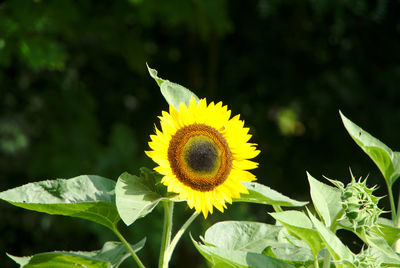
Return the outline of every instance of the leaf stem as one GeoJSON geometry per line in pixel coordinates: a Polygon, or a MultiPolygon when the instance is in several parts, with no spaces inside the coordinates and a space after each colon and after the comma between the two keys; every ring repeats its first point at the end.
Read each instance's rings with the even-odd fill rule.
{"type": "Polygon", "coordinates": [[[128,250],[135,261],[140,268],[145,268],[145,267],[139,258],[136,254],[134,250],[133,250],[131,246],[125,238],[124,238],[115,225],[114,225],[112,230],[117,236],[120,240],[125,246],[128,250]]]}
{"type": "Polygon", "coordinates": [[[186,230],[190,225],[197,217],[199,214],[195,211],[191,216],[182,226],[175,235],[167,250],[166,256],[169,261],[175,248],[180,239],[186,230]]]}
{"type": "Polygon", "coordinates": [[[398,223],[398,220],[396,216],[396,208],[395,206],[393,194],[391,186],[388,181],[387,183],[388,193],[390,201],[391,210],[392,216],[392,221],[395,227],[398,223]]]}
{"type": "Polygon", "coordinates": [[[276,213],[277,212],[282,212],[283,211],[280,205],[272,205],[276,213]]]}
{"type": "Polygon", "coordinates": [[[323,266],[323,268],[329,268],[330,266],[330,254],[328,250],[326,248],[325,254],[323,266]]]}
{"type": "Polygon", "coordinates": [[[164,208],[164,222],[162,238],[161,245],[159,260],[159,264],[158,267],[161,268],[166,268],[168,267],[169,257],[167,253],[167,250],[170,244],[171,239],[171,235],[173,218],[173,210],[174,204],[172,201],[168,200],[164,200],[163,202],[164,208]]]}
{"type": "Polygon", "coordinates": [[[318,257],[316,256],[314,256],[314,268],[319,268],[318,257]]]}

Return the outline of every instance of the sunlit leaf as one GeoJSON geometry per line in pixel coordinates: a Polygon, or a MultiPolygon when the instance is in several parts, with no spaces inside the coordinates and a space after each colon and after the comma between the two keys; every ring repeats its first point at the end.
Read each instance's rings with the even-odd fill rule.
{"type": "MultiPolygon", "coordinates": [[[[314,263],[314,257],[311,251],[307,246],[307,248],[301,247],[288,243],[279,243],[271,245],[265,248],[262,253],[265,255],[276,258],[294,265],[297,267],[301,266],[306,267],[314,263]]],[[[322,255],[319,259],[323,259],[322,255]]]]}
{"type": "Polygon", "coordinates": [[[400,152],[394,152],[386,145],[355,124],[347,118],[341,113],[340,113],[343,123],[350,135],[353,139],[361,148],[373,161],[377,166],[390,186],[399,178],[400,174],[400,152]]]}
{"type": "Polygon", "coordinates": [[[378,226],[379,230],[378,231],[390,246],[392,246],[396,240],[400,238],[400,228],[393,226],[393,222],[391,220],[384,218],[380,217],[379,219],[378,217],[378,226]]]}
{"type": "Polygon", "coordinates": [[[114,191],[115,185],[114,181],[102,177],[91,175],[83,175],[69,179],[63,179],[49,180],[31,183],[5,191],[0,193],[0,199],[8,202],[16,206],[31,210],[52,214],[68,216],[81,218],[93,221],[112,229],[120,219],[115,204],[115,195],[114,191]]]}
{"type": "Polygon", "coordinates": [[[277,259],[262,254],[246,251],[234,250],[220,247],[208,246],[196,241],[192,238],[193,243],[197,249],[212,265],[212,267],[240,267],[263,268],[267,267],[286,268],[293,268],[294,266],[277,259]]]}
{"type": "Polygon", "coordinates": [[[326,226],[331,226],[333,223],[333,221],[338,215],[342,209],[341,198],[340,200],[341,193],[339,189],[325,184],[319,181],[314,178],[307,172],[308,181],[309,179],[311,197],[315,208],[324,221],[326,226]]]}
{"type": "Polygon", "coordinates": [[[244,221],[226,221],[217,223],[210,227],[206,232],[204,238],[204,242],[218,247],[234,250],[249,251],[261,253],[266,246],[267,245],[278,243],[278,236],[283,227],[256,222],[244,221]]]}
{"type": "Polygon", "coordinates": [[[400,266],[400,257],[388,244],[383,237],[377,235],[373,233],[367,233],[366,231],[362,230],[355,233],[360,237],[361,241],[362,240],[368,245],[374,248],[382,253],[391,263],[396,264],[396,266],[400,266]]]}
{"type": "Polygon", "coordinates": [[[317,256],[318,252],[323,248],[323,243],[319,236],[317,230],[313,229],[313,225],[312,223],[305,213],[298,211],[286,211],[282,212],[270,213],[273,218],[286,227],[289,233],[299,238],[307,243],[311,250],[314,256],[317,256]]]}
{"type": "Polygon", "coordinates": [[[243,184],[249,192],[249,194],[242,194],[240,198],[232,200],[235,202],[245,202],[263,204],[269,205],[292,206],[304,206],[309,202],[303,202],[294,200],[268,187],[258,183],[254,182],[244,182],[243,184]]]}
{"type": "Polygon", "coordinates": [[[325,246],[328,250],[335,261],[346,261],[352,264],[353,258],[353,254],[341,241],[338,237],[321,222],[314,216],[309,212],[309,217],[317,231],[325,246]]]}
{"type": "MultiPolygon", "coordinates": [[[[64,268],[75,267],[98,268],[117,268],[130,254],[124,245],[119,242],[106,242],[101,250],[88,252],[80,251],[56,251],[36,254],[32,256],[22,257],[18,257],[7,254],[7,255],[23,268],[32,268],[36,267],[47,268],[52,268],[57,267],[64,268]]],[[[136,252],[143,248],[146,239],[144,239],[131,247],[136,252]]]]}
{"type": "Polygon", "coordinates": [[[130,173],[124,172],[118,179],[115,190],[116,194],[116,202],[117,208],[121,218],[126,225],[130,225],[139,218],[143,217],[150,213],[163,198],[156,192],[154,184],[152,185],[144,178],[129,174],[130,173]]]}
{"type": "Polygon", "coordinates": [[[198,103],[199,98],[192,92],[188,89],[180,85],[158,77],[158,72],[154,69],[150,68],[147,64],[147,67],[151,77],[155,80],[160,88],[162,94],[168,103],[173,106],[178,110],[180,102],[184,102],[188,107],[192,96],[198,103]]]}

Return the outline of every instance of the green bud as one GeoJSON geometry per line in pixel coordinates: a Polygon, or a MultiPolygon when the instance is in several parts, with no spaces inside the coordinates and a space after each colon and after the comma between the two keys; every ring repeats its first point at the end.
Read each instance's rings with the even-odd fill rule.
{"type": "Polygon", "coordinates": [[[337,181],[330,180],[333,184],[337,186],[341,191],[341,200],[344,211],[343,219],[347,219],[351,224],[355,230],[361,228],[368,227],[368,228],[377,226],[377,221],[382,211],[378,206],[378,203],[381,198],[373,195],[373,193],[376,189],[376,186],[368,188],[366,184],[366,179],[362,180],[361,177],[357,182],[351,174],[352,179],[350,183],[345,186],[337,181]]]}

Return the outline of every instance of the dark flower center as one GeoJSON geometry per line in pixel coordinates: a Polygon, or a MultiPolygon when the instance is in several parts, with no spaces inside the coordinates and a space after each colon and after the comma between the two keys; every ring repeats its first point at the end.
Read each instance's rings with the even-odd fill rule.
{"type": "Polygon", "coordinates": [[[185,159],[189,167],[196,171],[202,172],[209,172],[213,170],[217,161],[217,152],[213,144],[209,142],[205,141],[200,141],[198,142],[194,142],[190,147],[185,155],[185,159]]]}
{"type": "Polygon", "coordinates": [[[171,138],[168,149],[168,158],[171,168],[177,179],[185,185],[195,190],[204,192],[213,190],[217,186],[222,184],[229,176],[232,166],[232,155],[227,142],[220,132],[214,128],[204,124],[195,124],[180,128],[171,138]]]}

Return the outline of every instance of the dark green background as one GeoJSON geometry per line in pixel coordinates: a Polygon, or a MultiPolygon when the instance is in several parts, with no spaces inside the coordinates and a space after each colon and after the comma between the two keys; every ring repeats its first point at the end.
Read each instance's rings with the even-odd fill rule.
{"type": "MultiPolygon", "coordinates": [[[[399,1],[337,0],[315,1],[263,0],[249,1],[199,0],[168,0],[74,1],[64,0],[42,1],[0,1],[0,191],[34,181],[53,178],[67,178],[83,174],[96,174],[115,179],[125,170],[137,174],[139,166],[155,166],[143,153],[161,110],[168,109],[155,83],[148,74],[145,63],[158,70],[160,76],[188,87],[199,96],[216,101],[221,100],[244,119],[261,151],[258,161],[261,167],[254,171],[260,182],[298,200],[309,200],[306,170],[321,180],[323,175],[348,182],[350,166],[356,177],[370,175],[369,184],[381,184],[378,194],[386,194],[382,178],[373,164],[352,141],[341,124],[338,110],[394,149],[400,149],[400,30],[399,1]]],[[[0,206],[0,262],[2,267],[16,267],[4,254],[25,255],[54,250],[92,250],[100,248],[105,241],[117,239],[107,229],[82,220],[57,216],[51,216],[23,210],[2,202],[0,206]]],[[[146,249],[138,254],[149,267],[154,267],[157,261],[162,224],[162,211],[158,210],[124,231],[132,243],[148,236],[146,249]]],[[[246,204],[235,204],[224,214],[217,212],[206,220],[197,219],[190,230],[195,238],[216,221],[231,219],[273,222],[267,214],[269,207],[246,204]]],[[[183,267],[189,263],[205,265],[186,235],[172,261],[172,267],[183,267]]],[[[192,213],[182,204],[178,204],[176,219],[181,222],[192,213]]],[[[361,244],[349,242],[350,247],[357,249],[361,244]]],[[[382,205],[389,209],[386,199],[382,205]]]]}

